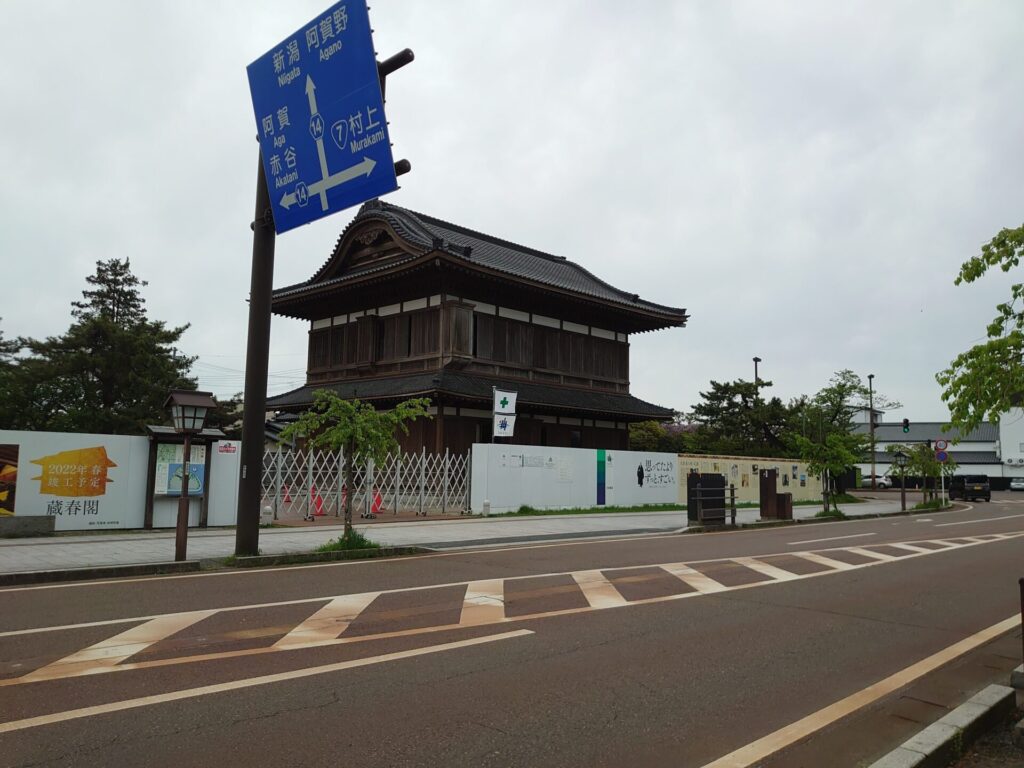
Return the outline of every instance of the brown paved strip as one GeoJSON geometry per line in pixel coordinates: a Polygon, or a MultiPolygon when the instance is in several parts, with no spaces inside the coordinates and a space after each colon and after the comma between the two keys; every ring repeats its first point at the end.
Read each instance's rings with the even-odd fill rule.
{"type": "Polygon", "coordinates": [[[130,663],[175,658],[210,653],[232,651],[270,646],[323,605],[318,603],[311,603],[218,613],[150,646],[124,661],[130,663]]]}
{"type": "Polygon", "coordinates": [[[576,608],[586,608],[590,605],[571,575],[561,575],[505,580],[505,615],[509,617],[576,608]]]}
{"type": "MultiPolygon", "coordinates": [[[[821,554],[833,559],[853,565],[860,565],[879,561],[873,558],[851,552],[847,550],[839,549],[835,550],[822,551],[821,554]]],[[[860,548],[871,551],[879,550],[879,547],[873,546],[870,547],[862,545],[860,548]]],[[[910,554],[904,550],[902,554],[910,554]]]]}
{"type": "Polygon", "coordinates": [[[915,541],[912,543],[916,546],[934,551],[949,549],[950,547],[944,543],[929,541],[915,541]]]}
{"type": "MultiPolygon", "coordinates": [[[[834,570],[824,565],[807,560],[803,558],[792,555],[781,555],[777,556],[765,557],[758,558],[763,562],[785,570],[798,575],[805,575],[834,570]]],[[[834,557],[833,553],[828,554],[834,557]]]]}
{"type": "Polygon", "coordinates": [[[633,601],[697,591],[689,585],[658,567],[640,567],[626,570],[605,571],[604,574],[612,583],[627,601],[633,601]]]}
{"type": "Polygon", "coordinates": [[[15,637],[0,638],[0,679],[19,677],[66,657],[84,648],[107,639],[125,627],[100,626],[78,629],[71,631],[36,635],[29,638],[15,637]]]}
{"type": "Polygon", "coordinates": [[[426,627],[459,624],[465,590],[464,584],[446,587],[382,594],[377,598],[353,621],[341,636],[345,638],[426,627]]]}
{"type": "Polygon", "coordinates": [[[693,568],[727,587],[731,587],[754,583],[773,581],[770,577],[738,564],[730,560],[690,564],[693,568]]]}
{"type": "Polygon", "coordinates": [[[878,552],[900,558],[916,554],[910,550],[883,545],[872,545],[863,547],[865,549],[878,552]]]}

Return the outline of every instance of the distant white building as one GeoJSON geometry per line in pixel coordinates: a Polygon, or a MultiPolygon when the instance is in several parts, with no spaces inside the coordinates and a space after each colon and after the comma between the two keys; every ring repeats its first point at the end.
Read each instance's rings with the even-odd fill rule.
{"type": "MultiPolygon", "coordinates": [[[[904,433],[902,422],[882,423],[876,419],[875,434],[875,473],[880,476],[893,473],[892,454],[886,451],[888,446],[923,444],[930,440],[933,448],[937,440],[946,440],[950,446],[948,453],[958,466],[955,474],[984,474],[991,477],[993,489],[1006,489],[1011,477],[1024,477],[1024,409],[1015,408],[1003,415],[998,424],[986,421],[964,436],[955,428],[944,430],[942,422],[916,422],[911,419],[908,433],[904,433]]],[[[855,418],[855,433],[869,434],[869,425],[866,418],[861,422],[855,418]]],[[[865,476],[871,472],[870,462],[857,465],[865,476]]]]}

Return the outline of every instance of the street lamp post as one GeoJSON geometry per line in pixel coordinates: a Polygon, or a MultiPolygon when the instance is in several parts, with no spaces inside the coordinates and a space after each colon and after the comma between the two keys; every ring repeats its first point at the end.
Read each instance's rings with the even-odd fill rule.
{"type": "Polygon", "coordinates": [[[902,451],[898,451],[894,454],[893,461],[900,470],[901,494],[901,511],[906,511],[905,476],[905,469],[908,459],[908,455],[902,451]]]}
{"type": "Polygon", "coordinates": [[[175,561],[184,561],[186,557],[189,504],[189,467],[192,436],[201,432],[209,409],[217,407],[211,393],[188,390],[172,390],[164,406],[170,406],[173,425],[176,432],[184,436],[181,488],[176,525],[175,546],[175,561]]]}
{"type": "Polygon", "coordinates": [[[758,356],[753,357],[754,369],[755,376],[754,380],[755,386],[759,382],[758,369],[758,365],[762,360],[758,356]]]}
{"type": "Polygon", "coordinates": [[[873,382],[874,374],[868,374],[869,390],[869,426],[871,462],[871,484],[870,486],[872,491],[876,490],[876,471],[875,448],[875,415],[873,407],[873,382]]]}

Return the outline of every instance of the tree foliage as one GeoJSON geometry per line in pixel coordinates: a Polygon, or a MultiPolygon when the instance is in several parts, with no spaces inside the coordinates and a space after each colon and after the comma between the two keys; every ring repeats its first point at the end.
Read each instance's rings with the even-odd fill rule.
{"type": "MultiPolygon", "coordinates": [[[[430,403],[429,398],[415,398],[399,403],[393,410],[376,410],[371,404],[357,400],[344,400],[331,390],[320,389],[314,392],[312,406],[281,432],[282,438],[287,439],[303,436],[307,438],[307,447],[344,451],[345,460],[345,485],[347,489],[353,489],[355,456],[364,461],[372,457],[376,463],[384,463],[388,454],[398,449],[397,432],[408,434],[408,424],[420,417],[430,418],[427,409],[430,403]]],[[[352,493],[346,493],[344,509],[344,536],[350,537],[352,529],[352,493]]]]}
{"type": "Polygon", "coordinates": [[[818,442],[797,434],[794,439],[800,458],[808,463],[808,468],[811,473],[822,477],[824,511],[828,513],[830,506],[839,511],[833,491],[831,479],[840,475],[850,467],[862,460],[864,445],[864,437],[856,434],[834,431],[826,435],[823,441],[818,442]]]}
{"type": "Polygon", "coordinates": [[[790,426],[790,412],[786,405],[776,396],[765,401],[760,391],[773,385],[770,381],[762,380],[751,382],[740,380],[729,382],[712,381],[709,391],[700,393],[702,401],[694,407],[688,418],[698,426],[692,437],[693,448],[698,452],[737,455],[789,457],[792,449],[787,443],[786,436],[790,426]]]}
{"type": "MultiPolygon", "coordinates": [[[[998,422],[1001,414],[1020,404],[1024,389],[1024,283],[1011,283],[1009,299],[997,305],[995,317],[986,329],[987,340],[958,355],[947,368],[936,375],[936,379],[943,388],[942,398],[950,408],[950,421],[964,434],[974,429],[985,419],[998,422]]],[[[1003,229],[976,255],[963,264],[954,284],[973,283],[995,266],[1006,274],[1018,266],[1024,254],[1024,225],[1015,229],[1003,229]]]]}
{"type": "Polygon", "coordinates": [[[72,302],[72,322],[65,334],[40,340],[19,339],[18,345],[26,354],[8,361],[7,372],[0,381],[0,398],[5,404],[0,414],[2,428],[122,434],[142,434],[147,423],[163,423],[168,418],[163,406],[169,389],[194,389],[197,383],[187,375],[195,358],[181,355],[175,347],[188,325],[174,328],[148,318],[140,288],[148,284],[132,274],[129,260],[98,261],[95,274],[86,278],[89,287],[83,291],[83,301],[72,302]]]}

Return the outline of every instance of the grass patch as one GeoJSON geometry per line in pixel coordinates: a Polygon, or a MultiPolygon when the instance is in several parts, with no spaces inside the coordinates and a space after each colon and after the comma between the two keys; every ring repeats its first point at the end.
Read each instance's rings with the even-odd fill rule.
{"type": "Polygon", "coordinates": [[[816,518],[839,519],[847,519],[846,515],[840,511],[834,510],[824,510],[824,509],[817,512],[814,516],[816,518]]]}
{"type": "Polygon", "coordinates": [[[321,553],[352,550],[369,549],[379,549],[381,545],[368,539],[356,530],[352,529],[347,535],[343,535],[329,541],[317,548],[315,551],[321,553]]]}
{"type": "Polygon", "coordinates": [[[592,514],[667,511],[685,510],[685,505],[671,504],[652,504],[650,505],[626,506],[611,506],[580,508],[554,509],[539,509],[524,505],[514,512],[506,513],[506,516],[532,516],[592,514]]]}
{"type": "Polygon", "coordinates": [[[941,499],[933,499],[926,502],[916,504],[911,510],[915,511],[934,510],[938,510],[947,508],[948,504],[944,504],[941,499]]]}

